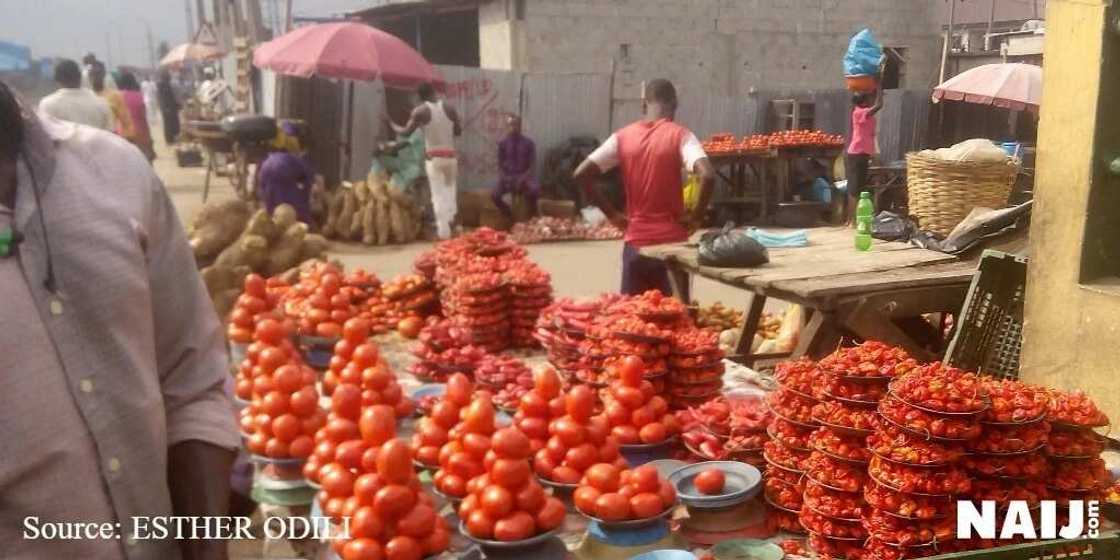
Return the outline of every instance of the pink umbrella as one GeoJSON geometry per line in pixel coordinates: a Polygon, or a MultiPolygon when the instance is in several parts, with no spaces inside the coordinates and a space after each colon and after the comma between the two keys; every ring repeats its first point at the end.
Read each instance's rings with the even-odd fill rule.
{"type": "Polygon", "coordinates": [[[380,77],[386,85],[410,89],[424,82],[443,82],[438,73],[420,54],[399,38],[365,24],[350,22],[340,22],[311,25],[299,28],[255,48],[253,64],[261,68],[267,68],[282,74],[306,78],[314,75],[329,78],[372,81],[380,77]]]}
{"type": "Polygon", "coordinates": [[[1042,68],[1038,66],[1018,63],[1004,63],[983,65],[966,71],[935,87],[933,94],[934,103],[942,99],[989,105],[1008,109],[1038,111],[1042,92],[1042,68]]]}

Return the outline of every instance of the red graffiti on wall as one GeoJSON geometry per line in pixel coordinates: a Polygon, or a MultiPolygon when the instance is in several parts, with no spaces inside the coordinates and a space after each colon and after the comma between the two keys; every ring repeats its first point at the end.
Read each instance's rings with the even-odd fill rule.
{"type": "Polygon", "coordinates": [[[446,83],[444,91],[445,96],[451,98],[460,98],[483,97],[487,96],[494,88],[492,80],[485,78],[474,78],[468,80],[446,83]]]}

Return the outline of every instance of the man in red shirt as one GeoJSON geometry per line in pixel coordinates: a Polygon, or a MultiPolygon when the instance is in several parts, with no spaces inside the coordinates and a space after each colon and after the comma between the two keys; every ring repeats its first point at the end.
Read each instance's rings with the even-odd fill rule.
{"type": "MultiPolygon", "coordinates": [[[[575,178],[587,196],[607,215],[608,219],[625,233],[621,293],[638,294],[654,288],[670,295],[669,271],[663,262],[639,255],[640,247],[688,240],[689,231],[702,224],[713,188],[715,173],[699,141],[691,131],[673,121],[677,105],[676,89],[668,80],[658,79],[646,83],[642,98],[643,118],[615,132],[576,169],[575,178]],[[595,178],[618,165],[627,202],[624,216],[594,186],[595,178]],[[684,209],[682,172],[686,169],[696,173],[701,181],[701,198],[690,216],[684,209]]],[[[688,286],[681,286],[687,297],[688,286]]]]}

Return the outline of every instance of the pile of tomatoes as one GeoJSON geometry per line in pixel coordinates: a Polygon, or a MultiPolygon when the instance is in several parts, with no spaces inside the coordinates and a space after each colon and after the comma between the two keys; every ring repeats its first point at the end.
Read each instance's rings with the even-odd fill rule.
{"type": "Polygon", "coordinates": [[[347,321],[342,332],[342,337],[334,346],[328,369],[323,375],[323,393],[333,397],[337,391],[343,390],[348,394],[356,394],[359,405],[385,404],[395,408],[398,417],[410,416],[414,410],[414,404],[404,395],[395,375],[381,355],[377,344],[371,341],[369,324],[364,318],[354,318],[347,321]]]}
{"type": "MultiPolygon", "coordinates": [[[[487,472],[488,468],[493,465],[495,456],[491,448],[491,437],[496,430],[495,411],[492,394],[487,391],[475,391],[470,403],[460,412],[460,421],[448,431],[448,442],[442,446],[438,455],[440,467],[433,477],[433,483],[436,489],[444,495],[454,499],[460,499],[466,496],[468,491],[467,482],[487,472]]],[[[520,469],[520,461],[501,463],[513,469],[520,469]]],[[[527,461],[524,469],[528,469],[527,461]]]]}
{"type": "Polygon", "coordinates": [[[516,409],[521,398],[527,391],[533,387],[533,378],[532,373],[526,365],[519,359],[508,356],[486,354],[474,368],[474,379],[481,387],[495,392],[496,405],[504,409],[516,409]]]}
{"type": "Polygon", "coordinates": [[[314,371],[304,364],[291,340],[292,333],[287,323],[271,318],[265,318],[258,322],[237,376],[237,395],[251,402],[241,411],[240,423],[248,450],[253,454],[274,459],[304,459],[310,456],[314,448],[316,431],[327,422],[326,414],[318,407],[319,396],[315,386],[316,376],[314,371]]]}
{"type": "Polygon", "coordinates": [[[731,155],[774,148],[787,147],[838,147],[844,144],[844,135],[827,133],[817,130],[806,130],[799,129],[780,131],[768,134],[753,134],[737,140],[733,133],[721,133],[713,135],[701,144],[708,155],[731,155]]]}
{"type": "MultiPolygon", "coordinates": [[[[608,421],[603,415],[593,416],[596,399],[595,392],[589,387],[578,384],[561,397],[564,403],[563,414],[552,418],[548,425],[548,440],[533,456],[533,466],[536,473],[543,479],[556,484],[573,485],[578,483],[591,465],[598,463],[609,463],[624,468],[626,464],[620,453],[620,446],[616,437],[610,434],[608,421]]],[[[520,420],[519,425],[526,423],[520,420]]],[[[525,410],[533,410],[527,406],[525,410]]]]}
{"type": "Polygon", "coordinates": [[[459,422],[461,410],[469,404],[474,388],[470,380],[464,374],[458,373],[451,376],[446,383],[447,389],[443,396],[437,399],[425,416],[420,419],[410,442],[413,456],[418,463],[430,468],[440,467],[440,452],[450,439],[449,433],[459,422]]]}
{"type": "Polygon", "coordinates": [[[507,428],[493,432],[492,448],[487,454],[485,472],[469,480],[466,497],[459,506],[458,515],[464,522],[467,532],[474,538],[507,542],[523,541],[561,526],[566,514],[565,506],[558,498],[548,495],[532,473],[529,463],[531,444],[527,436],[515,428],[507,428]]]}
{"type": "Polygon", "coordinates": [[[587,469],[573,495],[574,504],[577,510],[587,516],[609,522],[652,518],[661,515],[674,506],[677,498],[675,488],[651,466],[641,466],[629,471],[622,465],[607,463],[596,463],[587,469]]]}
{"type": "Polygon", "coordinates": [[[275,312],[288,288],[286,284],[279,278],[270,278],[266,280],[258,274],[248,274],[243,283],[243,290],[236,300],[228,318],[227,337],[231,343],[245,345],[252,342],[255,327],[258,321],[268,317],[275,317],[275,312]]]}
{"type": "Polygon", "coordinates": [[[533,375],[533,388],[520,397],[513,421],[515,426],[530,438],[534,454],[544,448],[551,435],[549,427],[552,419],[566,415],[566,401],[562,394],[563,383],[560,377],[554,369],[545,367],[537,370],[533,375]]]}
{"type": "Polygon", "coordinates": [[[370,423],[370,430],[363,430],[363,443],[367,446],[358,465],[351,467],[338,462],[324,466],[318,499],[326,515],[336,522],[347,520],[348,534],[332,542],[332,547],[342,560],[367,560],[373,558],[396,558],[404,560],[415,560],[444,552],[450,544],[450,529],[444,519],[437,514],[433,500],[424,492],[413,469],[408,445],[403,440],[393,439],[393,413],[387,406],[373,406],[363,412],[363,423],[370,423]]]}
{"type": "Polygon", "coordinates": [[[610,427],[610,432],[622,446],[640,444],[658,444],[677,434],[679,427],[675,417],[668,409],[668,402],[656,392],[654,385],[648,380],[644,378],[646,373],[644,362],[636,356],[628,356],[612,371],[614,379],[611,383],[604,399],[604,413],[610,427]]]}

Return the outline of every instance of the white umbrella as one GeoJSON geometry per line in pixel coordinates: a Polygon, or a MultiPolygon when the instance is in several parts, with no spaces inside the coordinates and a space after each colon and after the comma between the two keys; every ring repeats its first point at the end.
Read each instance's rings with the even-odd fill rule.
{"type": "Polygon", "coordinates": [[[226,53],[215,45],[191,42],[179,45],[169,51],[168,53],[160,62],[160,67],[175,67],[180,66],[187,62],[200,62],[220,58],[226,53]]]}
{"type": "Polygon", "coordinates": [[[1042,68],[1034,65],[1017,63],[983,65],[966,71],[935,87],[933,93],[933,101],[936,102],[942,99],[989,105],[1013,110],[1038,112],[1042,93],[1042,68]]]}

